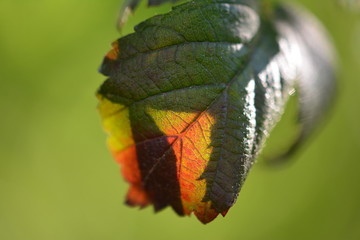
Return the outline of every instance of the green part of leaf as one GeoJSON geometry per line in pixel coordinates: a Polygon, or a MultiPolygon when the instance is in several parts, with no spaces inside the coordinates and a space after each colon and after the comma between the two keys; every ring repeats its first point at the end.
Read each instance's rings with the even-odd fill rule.
{"type": "Polygon", "coordinates": [[[245,0],[197,0],[175,7],[170,13],[153,17],[135,27],[135,32],[118,40],[119,52],[116,59],[105,58],[100,72],[109,77],[100,88],[99,93],[111,101],[122,105],[129,110],[133,130],[139,132],[137,142],[165,135],[150,117],[146,109],[153,109],[198,114],[187,127],[196,122],[201,114],[206,112],[215,119],[211,131],[211,141],[207,144],[213,149],[201,179],[206,179],[206,193],[202,201],[211,201],[213,208],[220,213],[225,211],[233,205],[252,165],[265,140],[281,115],[290,92],[295,86],[299,86],[302,130],[296,146],[306,138],[328,104],[333,92],[333,72],[327,40],[317,23],[310,17],[298,12],[290,7],[279,7],[272,18],[261,14],[257,1],[245,0]]]}

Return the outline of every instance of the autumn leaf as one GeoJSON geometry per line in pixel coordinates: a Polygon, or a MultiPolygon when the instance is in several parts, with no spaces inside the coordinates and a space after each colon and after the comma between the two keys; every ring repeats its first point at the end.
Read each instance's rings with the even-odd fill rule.
{"type": "Polygon", "coordinates": [[[302,133],[295,145],[299,145],[308,135],[328,104],[333,90],[334,81],[331,49],[322,28],[314,18],[290,6],[279,6],[273,9],[264,8],[253,0],[195,0],[173,8],[171,12],[153,17],[135,27],[135,32],[119,39],[113,43],[113,49],[106,55],[100,71],[108,77],[98,91],[99,107],[105,128],[109,135],[109,144],[114,157],[121,166],[123,177],[131,184],[126,199],[128,205],[144,207],[153,203],[156,212],[170,205],[179,215],[189,215],[193,212],[202,223],[209,223],[220,213],[224,216],[236,200],[247,175],[271,130],[279,119],[290,93],[295,87],[299,89],[300,101],[300,120],[302,124],[302,133]]]}

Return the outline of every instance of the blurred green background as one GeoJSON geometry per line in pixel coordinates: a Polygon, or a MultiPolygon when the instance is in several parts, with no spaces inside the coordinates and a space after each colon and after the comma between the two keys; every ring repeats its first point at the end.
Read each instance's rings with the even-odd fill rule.
{"type": "MultiPolygon", "coordinates": [[[[118,0],[98,1],[90,0],[0,0],[0,111],[0,239],[4,240],[141,239],[278,239],[360,239],[360,78],[360,13],[346,11],[330,0],[306,0],[300,1],[321,19],[331,34],[338,50],[341,66],[338,100],[326,125],[293,163],[277,169],[269,168],[262,164],[255,165],[235,205],[225,218],[220,217],[208,225],[201,225],[194,216],[181,218],[168,208],[155,216],[151,207],[141,210],[127,207],[122,203],[127,187],[119,173],[118,166],[107,151],[105,137],[96,108],[95,91],[105,78],[96,72],[104,55],[110,48],[110,43],[121,35],[114,28],[120,4],[118,0]]],[[[130,32],[134,24],[147,17],[168,10],[170,5],[155,9],[146,9],[143,4],[121,34],[130,32]]]]}

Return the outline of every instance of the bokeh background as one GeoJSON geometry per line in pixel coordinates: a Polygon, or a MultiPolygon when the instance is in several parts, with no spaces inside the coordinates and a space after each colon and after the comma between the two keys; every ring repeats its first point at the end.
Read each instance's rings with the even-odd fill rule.
{"type": "Polygon", "coordinates": [[[341,67],[338,98],[326,123],[303,152],[291,163],[279,168],[271,168],[259,163],[253,168],[236,204],[225,218],[220,217],[208,225],[201,225],[194,216],[181,218],[168,208],[155,216],[151,207],[141,210],[127,207],[122,203],[127,186],[120,175],[118,167],[107,150],[105,137],[96,108],[95,91],[105,78],[99,74],[97,70],[105,53],[110,49],[110,43],[121,35],[131,32],[133,26],[142,19],[168,10],[170,5],[148,10],[142,5],[120,34],[114,27],[121,2],[117,0],[98,1],[92,0],[0,0],[0,232],[0,240],[45,240],[152,239],[244,239],[248,240],[269,239],[360,239],[360,50],[360,12],[343,10],[334,0],[298,0],[323,21],[332,36],[338,52],[341,67]]]}

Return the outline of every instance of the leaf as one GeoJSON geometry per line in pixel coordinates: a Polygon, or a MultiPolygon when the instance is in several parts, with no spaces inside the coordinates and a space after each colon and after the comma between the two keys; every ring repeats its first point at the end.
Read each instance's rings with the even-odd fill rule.
{"type": "MultiPolygon", "coordinates": [[[[224,216],[235,202],[248,173],[271,130],[281,115],[290,92],[296,85],[300,85],[301,104],[308,103],[307,91],[311,91],[314,108],[302,107],[302,116],[308,114],[313,119],[326,104],[323,92],[312,88],[326,86],[333,78],[318,80],[314,78],[332,68],[322,49],[307,43],[303,34],[317,28],[309,25],[307,17],[286,7],[280,7],[272,13],[259,7],[257,0],[196,0],[173,8],[171,12],[153,17],[135,27],[135,33],[122,37],[113,43],[113,49],[106,55],[100,71],[109,77],[98,90],[99,106],[105,128],[109,134],[109,145],[115,158],[121,166],[123,175],[130,184],[126,202],[130,205],[144,207],[153,203],[156,212],[170,205],[179,215],[189,215],[193,212],[202,223],[209,223],[220,213],[224,216]],[[311,65],[315,60],[317,65],[310,66],[320,74],[309,73],[302,67],[305,63],[311,65]],[[297,20],[304,21],[305,25],[299,25],[297,20]],[[313,97],[312,92],[317,92],[318,97],[313,97]],[[312,48],[318,49],[313,53],[312,48]]],[[[307,131],[313,122],[301,118],[307,131]]],[[[316,44],[325,39],[319,31],[319,37],[314,37],[316,44]]]]}
{"type": "Polygon", "coordinates": [[[278,30],[281,35],[288,39],[292,39],[292,45],[297,47],[300,53],[295,55],[293,59],[297,58],[296,66],[299,78],[297,84],[299,96],[299,106],[300,110],[299,114],[300,134],[294,143],[290,146],[288,151],[273,160],[285,160],[296,151],[300,147],[313,131],[315,126],[320,122],[333,101],[336,89],[335,77],[336,75],[336,63],[333,48],[329,41],[330,38],[325,30],[317,20],[303,9],[295,8],[290,5],[285,5],[276,8],[276,25],[278,30]]]}

